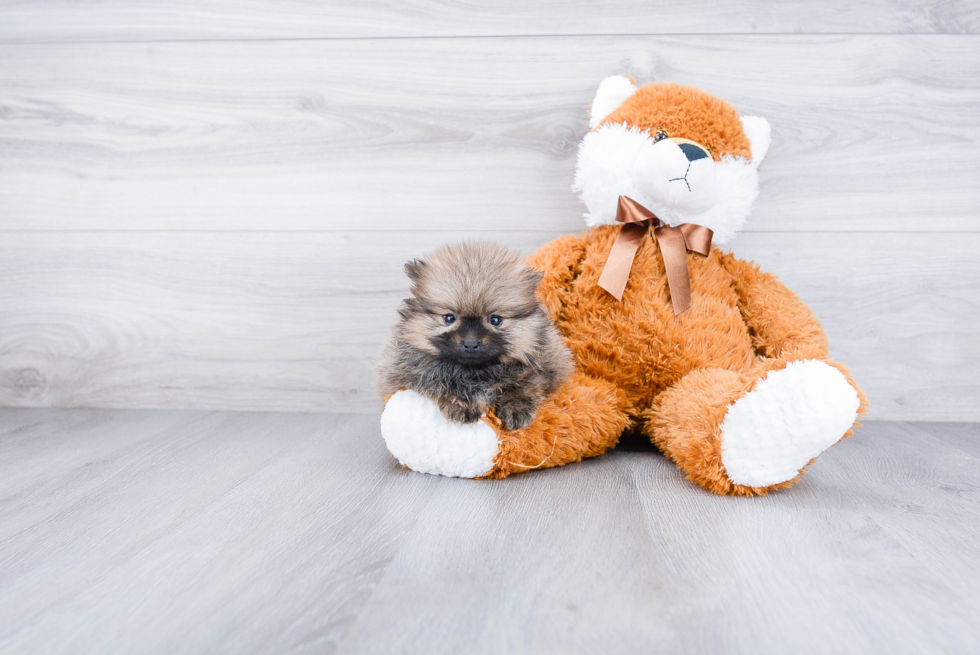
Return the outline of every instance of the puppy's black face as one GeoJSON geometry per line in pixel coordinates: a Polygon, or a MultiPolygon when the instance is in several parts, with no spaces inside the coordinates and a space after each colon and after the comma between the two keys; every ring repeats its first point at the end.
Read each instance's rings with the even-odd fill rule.
{"type": "Polygon", "coordinates": [[[438,352],[440,358],[469,366],[485,366],[498,362],[508,349],[508,343],[503,334],[496,329],[502,326],[503,320],[499,315],[481,316],[467,316],[459,317],[451,312],[440,317],[442,322],[451,328],[429,339],[438,352]]]}

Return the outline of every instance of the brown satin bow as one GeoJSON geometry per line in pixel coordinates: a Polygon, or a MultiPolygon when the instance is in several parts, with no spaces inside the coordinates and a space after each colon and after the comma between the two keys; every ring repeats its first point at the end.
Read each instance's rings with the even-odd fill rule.
{"type": "Polygon", "coordinates": [[[620,301],[626,285],[637,249],[651,226],[655,228],[653,233],[659,245],[663,258],[674,314],[679,315],[688,309],[692,303],[690,276],[686,254],[688,250],[704,255],[709,254],[713,232],[707,227],[687,223],[674,227],[666,225],[647,209],[627,196],[620,196],[616,220],[623,224],[610,252],[597,284],[620,301]]]}

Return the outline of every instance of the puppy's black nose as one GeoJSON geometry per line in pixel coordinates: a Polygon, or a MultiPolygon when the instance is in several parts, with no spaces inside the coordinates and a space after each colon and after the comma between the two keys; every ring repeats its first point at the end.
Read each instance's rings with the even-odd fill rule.
{"type": "Polygon", "coordinates": [[[462,345],[465,352],[473,352],[478,350],[480,346],[479,340],[475,339],[467,339],[462,341],[462,345]]]}

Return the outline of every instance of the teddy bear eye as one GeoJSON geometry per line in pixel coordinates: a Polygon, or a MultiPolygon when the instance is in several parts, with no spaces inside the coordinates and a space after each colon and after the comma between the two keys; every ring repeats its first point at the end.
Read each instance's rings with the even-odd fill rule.
{"type": "Polygon", "coordinates": [[[456,317],[455,315],[450,313],[443,316],[443,320],[446,325],[451,325],[456,321],[456,317]]]}
{"type": "Polygon", "coordinates": [[[496,315],[491,315],[489,318],[489,322],[492,326],[497,327],[501,325],[503,320],[500,316],[496,315]]]}
{"type": "Polygon", "coordinates": [[[668,138],[668,137],[667,133],[663,130],[662,129],[658,131],[654,137],[654,141],[655,143],[663,140],[668,138]]]}

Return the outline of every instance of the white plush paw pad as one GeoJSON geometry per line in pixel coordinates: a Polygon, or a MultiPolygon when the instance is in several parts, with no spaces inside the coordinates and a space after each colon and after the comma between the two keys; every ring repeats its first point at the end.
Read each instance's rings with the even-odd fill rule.
{"type": "Polygon", "coordinates": [[[381,432],[388,449],[399,462],[415,471],[446,476],[472,478],[488,473],[493,466],[493,461],[499,447],[497,436],[493,429],[483,421],[465,425],[448,421],[441,413],[436,403],[411,390],[403,390],[396,393],[389,399],[381,416],[381,432]]]}
{"type": "Polygon", "coordinates": [[[789,363],[784,369],[770,372],[765,379],[759,381],[753,390],[738,400],[729,408],[722,424],[722,461],[731,482],[759,488],[793,479],[809,461],[840,440],[855,422],[860,403],[857,393],[839,370],[817,359],[789,363]]]}

